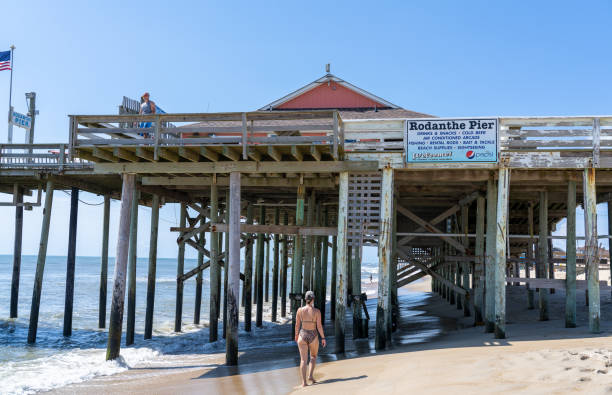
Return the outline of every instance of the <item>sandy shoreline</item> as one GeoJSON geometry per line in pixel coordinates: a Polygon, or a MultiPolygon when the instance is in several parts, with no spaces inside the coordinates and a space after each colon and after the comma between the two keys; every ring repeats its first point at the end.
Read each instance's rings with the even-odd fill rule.
{"type": "MultiPolygon", "coordinates": [[[[612,316],[612,307],[609,294],[602,294],[602,334],[595,335],[589,334],[583,293],[578,292],[578,328],[564,329],[564,293],[557,291],[550,299],[551,321],[538,322],[538,310],[526,310],[526,292],[524,287],[508,287],[507,340],[494,340],[492,335],[483,333],[483,327],[473,327],[473,317],[464,318],[459,310],[434,295],[421,310],[457,324],[443,335],[429,342],[400,347],[367,356],[339,360],[322,356],[315,375],[321,383],[304,389],[298,387],[299,381],[296,359],[277,360],[269,356],[246,355],[241,366],[232,368],[223,366],[223,354],[218,354],[197,360],[190,366],[135,369],[113,376],[100,378],[56,390],[56,394],[93,393],[139,394],[244,393],[280,394],[289,393],[336,393],[340,391],[354,393],[462,393],[471,394],[503,392],[540,393],[604,393],[612,391],[612,326],[606,318],[612,316]]],[[[429,291],[430,281],[426,280],[412,285],[413,290],[423,292],[429,291]]]]}

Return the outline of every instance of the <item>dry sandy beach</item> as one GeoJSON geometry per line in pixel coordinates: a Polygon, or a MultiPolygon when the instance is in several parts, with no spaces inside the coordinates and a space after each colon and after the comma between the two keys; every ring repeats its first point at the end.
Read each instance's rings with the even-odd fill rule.
{"type": "MultiPolygon", "coordinates": [[[[485,334],[482,327],[473,327],[473,317],[463,318],[461,312],[436,295],[431,296],[427,305],[418,308],[447,322],[445,333],[429,342],[397,347],[385,352],[338,360],[332,354],[322,355],[315,375],[319,384],[300,389],[296,359],[278,360],[263,349],[260,355],[243,355],[241,365],[235,369],[222,366],[223,354],[197,360],[191,366],[133,369],[115,376],[103,377],[57,390],[57,394],[87,393],[146,394],[246,393],[263,394],[305,393],[349,393],[353,394],[384,393],[459,393],[464,394],[517,393],[612,393],[612,326],[609,319],[612,315],[612,306],[609,292],[602,292],[602,333],[598,335],[589,334],[584,292],[578,290],[578,328],[564,329],[564,291],[558,291],[550,297],[551,321],[538,322],[538,310],[526,310],[526,289],[512,286],[508,290],[507,339],[496,341],[491,334],[485,334]]],[[[413,291],[429,291],[430,282],[426,279],[407,288],[413,291]]],[[[608,274],[602,271],[600,279],[608,279],[608,274]]],[[[262,343],[274,340],[263,338],[262,343]]]]}

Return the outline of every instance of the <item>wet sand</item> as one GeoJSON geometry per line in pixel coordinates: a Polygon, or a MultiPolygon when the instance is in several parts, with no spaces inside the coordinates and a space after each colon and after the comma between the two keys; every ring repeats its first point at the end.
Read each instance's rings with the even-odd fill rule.
{"type": "MultiPolygon", "coordinates": [[[[426,305],[418,309],[438,318],[445,332],[428,342],[416,341],[377,353],[367,351],[369,342],[357,341],[363,348],[359,353],[359,346],[340,360],[328,351],[321,354],[315,376],[320,383],[300,389],[297,358],[284,359],[269,355],[263,349],[261,354],[251,352],[241,356],[241,366],[232,368],[223,366],[223,355],[216,355],[206,362],[184,367],[152,369],[133,369],[121,374],[63,388],[54,393],[97,393],[172,394],[219,393],[237,394],[334,393],[368,394],[375,393],[444,393],[487,394],[499,392],[543,393],[606,393],[612,391],[612,323],[605,318],[612,317],[612,305],[609,292],[602,292],[602,333],[594,336],[588,332],[588,317],[584,302],[584,292],[577,291],[578,328],[564,329],[564,291],[558,291],[550,296],[550,320],[545,322],[538,321],[538,310],[527,310],[525,287],[508,287],[507,331],[508,340],[496,340],[480,326],[474,327],[472,317],[463,317],[462,312],[433,294],[426,305]]],[[[427,292],[431,282],[426,279],[413,285],[411,289],[427,292]]]]}

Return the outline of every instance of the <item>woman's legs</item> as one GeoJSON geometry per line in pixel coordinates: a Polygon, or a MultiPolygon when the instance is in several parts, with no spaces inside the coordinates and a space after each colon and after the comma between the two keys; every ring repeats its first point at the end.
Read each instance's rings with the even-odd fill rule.
{"type": "Polygon", "coordinates": [[[318,336],[317,336],[314,341],[310,343],[309,347],[310,353],[310,360],[309,381],[310,379],[313,383],[317,383],[316,382],[313,376],[314,370],[316,366],[316,360],[318,353],[319,344],[319,340],[318,336]]]}
{"type": "Polygon", "coordinates": [[[300,369],[302,380],[302,386],[306,386],[308,385],[306,377],[307,371],[308,352],[309,346],[300,336],[298,339],[298,347],[301,359],[300,364],[300,369]]]}

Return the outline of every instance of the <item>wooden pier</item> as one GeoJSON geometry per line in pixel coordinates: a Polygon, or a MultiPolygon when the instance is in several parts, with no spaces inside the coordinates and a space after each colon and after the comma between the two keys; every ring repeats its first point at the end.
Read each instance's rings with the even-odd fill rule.
{"type": "Polygon", "coordinates": [[[597,234],[596,204],[612,200],[612,116],[498,117],[498,148],[493,163],[412,163],[406,160],[406,138],[410,121],[424,118],[423,114],[377,112],[264,110],[238,113],[171,114],[71,115],[67,142],[58,144],[0,145],[0,191],[14,195],[12,201],[1,204],[16,207],[16,233],[10,317],[17,317],[23,208],[39,210],[43,217],[30,318],[29,342],[35,343],[54,189],[72,191],[64,334],[70,337],[79,190],[104,196],[100,285],[99,328],[106,327],[109,200],[121,199],[121,210],[116,258],[109,323],[107,359],[115,359],[120,352],[126,286],[128,291],[126,346],[134,342],[137,205],[152,206],[152,214],[144,338],[151,339],[153,326],[159,207],[166,204],[180,204],[180,224],[170,230],[177,232],[178,254],[175,332],[182,331],[183,283],[196,280],[196,324],[200,317],[202,271],[210,270],[210,341],[218,341],[217,322],[222,320],[227,347],[227,364],[238,364],[239,309],[245,308],[244,328],[252,329],[251,305],[256,304],[255,326],[262,326],[264,300],[272,299],[272,320],[295,313],[308,289],[315,290],[317,308],[325,309],[328,276],[331,272],[331,318],[334,322],[335,352],[345,351],[345,311],[351,306],[355,338],[367,336],[368,312],[364,310],[360,281],[363,247],[377,246],[379,259],[375,346],[381,350],[390,345],[397,315],[397,288],[430,275],[433,289],[498,338],[512,335],[505,326],[506,285],[525,287],[525,307],[539,309],[541,321],[549,319],[548,290],[566,288],[566,327],[576,326],[576,289],[588,288],[590,329],[599,332],[599,291],[609,286],[599,282],[598,240],[610,238],[597,234]],[[555,265],[549,243],[557,222],[567,217],[566,280],[554,280],[555,265]],[[585,255],[586,280],[577,280],[575,205],[585,208],[585,255]],[[188,247],[199,253],[198,267],[185,273],[184,253],[188,247]],[[240,257],[244,256],[244,272],[240,272],[240,257]],[[527,269],[536,267],[535,279],[527,269]],[[292,311],[284,311],[289,298],[292,311]]]}

